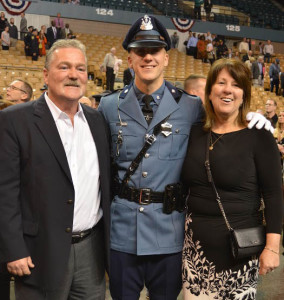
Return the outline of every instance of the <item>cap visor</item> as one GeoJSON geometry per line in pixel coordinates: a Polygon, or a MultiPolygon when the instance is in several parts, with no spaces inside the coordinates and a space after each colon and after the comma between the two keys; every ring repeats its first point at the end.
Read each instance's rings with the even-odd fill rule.
{"type": "Polygon", "coordinates": [[[163,47],[167,47],[167,46],[166,42],[162,41],[160,41],[154,40],[156,41],[150,40],[138,40],[140,41],[135,41],[131,42],[128,46],[128,50],[130,48],[152,48],[163,47]]]}

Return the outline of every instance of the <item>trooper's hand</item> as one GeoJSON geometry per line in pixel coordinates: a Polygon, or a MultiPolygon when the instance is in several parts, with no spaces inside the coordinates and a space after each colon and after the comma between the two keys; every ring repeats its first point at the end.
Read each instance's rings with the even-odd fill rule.
{"type": "Polygon", "coordinates": [[[249,112],[246,117],[247,121],[249,121],[248,128],[250,129],[254,127],[254,126],[258,129],[260,129],[264,127],[266,130],[271,132],[272,134],[274,131],[274,129],[270,121],[268,120],[262,115],[258,113],[254,112],[249,112]]]}

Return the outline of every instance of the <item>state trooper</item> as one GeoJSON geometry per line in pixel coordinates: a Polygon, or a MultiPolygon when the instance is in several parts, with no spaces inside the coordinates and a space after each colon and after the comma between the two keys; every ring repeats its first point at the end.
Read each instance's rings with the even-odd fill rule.
{"type": "Polygon", "coordinates": [[[25,33],[24,37],[25,53],[26,56],[30,56],[32,55],[31,52],[31,41],[33,26],[29,26],[28,28],[28,32],[26,33],[25,33]]]}
{"type": "Polygon", "coordinates": [[[167,52],[171,46],[171,40],[163,24],[154,17],[145,15],[137,20],[131,27],[127,34],[122,46],[129,52],[128,63],[135,73],[135,78],[133,82],[122,90],[113,93],[101,99],[99,108],[109,125],[112,138],[112,149],[115,173],[114,198],[111,207],[111,218],[110,291],[113,299],[134,300],[139,298],[140,292],[145,284],[149,291],[151,300],[165,299],[170,300],[177,299],[182,284],[181,275],[182,250],[184,235],[184,222],[185,194],[179,181],[181,169],[186,152],[191,126],[201,121],[204,113],[200,98],[185,93],[164,80],[163,73],[168,64],[169,58],[167,52]]]}

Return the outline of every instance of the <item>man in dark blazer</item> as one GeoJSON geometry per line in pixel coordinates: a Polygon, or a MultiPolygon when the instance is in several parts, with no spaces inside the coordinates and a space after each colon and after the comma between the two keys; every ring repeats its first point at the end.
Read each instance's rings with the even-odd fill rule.
{"type": "Polygon", "coordinates": [[[51,27],[48,27],[47,30],[46,35],[48,48],[50,49],[55,41],[58,39],[59,39],[59,34],[58,30],[55,26],[55,22],[53,19],[51,22],[51,27]]]}
{"type": "Polygon", "coordinates": [[[108,267],[109,245],[109,231],[110,219],[109,215],[110,199],[109,188],[110,170],[108,132],[103,118],[99,112],[78,102],[85,92],[87,83],[87,63],[84,45],[76,40],[61,40],[56,42],[46,57],[44,76],[48,89],[38,100],[14,106],[0,112],[0,262],[5,262],[9,272],[15,276],[15,287],[16,299],[24,300],[99,299],[105,299],[105,271],[108,267]]]}

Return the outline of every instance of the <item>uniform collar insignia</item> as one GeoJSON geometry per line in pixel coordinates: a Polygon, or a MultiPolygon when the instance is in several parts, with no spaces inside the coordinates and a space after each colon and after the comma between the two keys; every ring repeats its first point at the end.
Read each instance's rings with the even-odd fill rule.
{"type": "Polygon", "coordinates": [[[146,15],[142,18],[142,22],[140,28],[142,30],[152,30],[153,28],[152,21],[151,23],[151,18],[147,15],[146,15]]]}

